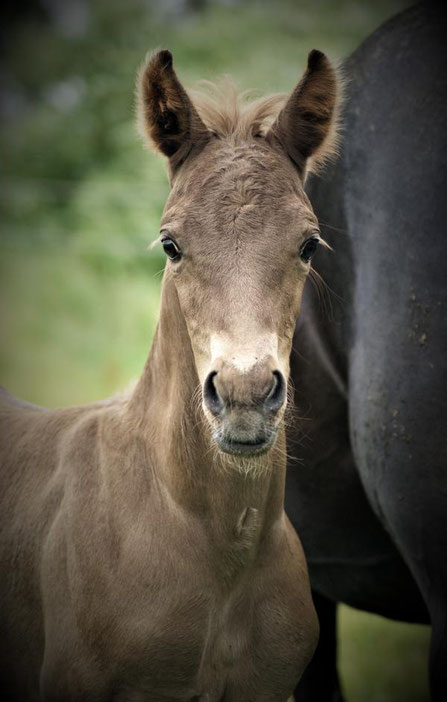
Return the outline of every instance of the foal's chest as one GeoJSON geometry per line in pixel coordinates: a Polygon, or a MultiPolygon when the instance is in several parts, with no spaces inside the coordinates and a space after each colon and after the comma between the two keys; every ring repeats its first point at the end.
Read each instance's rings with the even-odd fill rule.
{"type": "MultiPolygon", "coordinates": [[[[302,592],[303,574],[293,567],[284,568],[280,558],[276,562],[268,559],[261,565],[254,563],[234,581],[233,586],[225,589],[218,578],[206,572],[197,577],[199,566],[191,553],[184,566],[167,580],[164,588],[144,590],[136,588],[135,597],[117,628],[125,645],[120,647],[121,680],[114,682],[116,701],[162,701],[256,702],[260,699],[284,702],[291,693],[315,645],[316,629],[314,620],[308,616],[308,603],[302,592]]],[[[117,642],[111,641],[111,646],[117,648],[117,642]]]]}
{"type": "Polygon", "coordinates": [[[210,540],[201,525],[197,530],[188,521],[179,538],[177,518],[174,538],[165,519],[165,529],[149,529],[145,521],[134,520],[132,532],[102,562],[111,564],[97,567],[98,559],[91,559],[87,569],[85,559],[77,572],[80,609],[74,612],[86,662],[102,691],[94,698],[101,702],[206,702],[284,702],[291,693],[315,647],[317,629],[301,548],[294,533],[290,533],[283,519],[272,535],[253,550],[256,522],[247,514],[241,519],[240,532],[224,554],[210,547],[210,540]]]}
{"type": "Polygon", "coordinates": [[[220,702],[256,702],[262,693],[264,699],[285,701],[301,674],[300,644],[302,644],[302,622],[296,621],[296,612],[284,602],[271,602],[273,610],[269,612],[267,603],[253,597],[251,592],[242,593],[212,602],[200,593],[190,594],[174,603],[159,616],[140,625],[141,636],[129,643],[129,653],[127,671],[114,699],[120,702],[130,699],[159,702],[166,700],[220,702]],[[132,690],[132,698],[125,696],[132,690]]]}

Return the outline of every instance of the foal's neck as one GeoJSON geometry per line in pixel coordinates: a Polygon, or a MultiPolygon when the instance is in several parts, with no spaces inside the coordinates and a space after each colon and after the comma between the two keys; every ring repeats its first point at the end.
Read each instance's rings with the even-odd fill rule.
{"type": "Polygon", "coordinates": [[[176,503],[206,520],[209,525],[215,524],[224,538],[228,529],[233,532],[238,523],[255,519],[265,528],[274,523],[282,513],[285,481],[285,442],[284,431],[280,430],[276,445],[265,455],[255,459],[240,459],[220,453],[214,444],[200,404],[199,383],[189,336],[173,281],[167,273],[164,280],[159,322],[149,356],[142,375],[133,395],[130,407],[147,437],[148,451],[154,476],[167,490],[176,503]]]}

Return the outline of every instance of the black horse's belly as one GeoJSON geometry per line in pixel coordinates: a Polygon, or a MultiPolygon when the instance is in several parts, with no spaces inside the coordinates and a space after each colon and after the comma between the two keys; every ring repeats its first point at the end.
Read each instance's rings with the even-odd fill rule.
{"type": "MultiPolygon", "coordinates": [[[[313,386],[313,404],[314,420],[293,425],[289,433],[289,445],[294,445],[294,453],[302,462],[291,461],[288,471],[286,489],[286,510],[302,541],[308,563],[312,588],[332,600],[343,602],[351,606],[403,621],[428,622],[427,610],[411,573],[386,529],[375,513],[365,492],[351,451],[346,401],[327,377],[328,383],[313,386]]],[[[304,391],[301,376],[297,368],[292,367],[297,387],[304,391]]],[[[324,370],[320,365],[316,373],[324,374],[324,370]]],[[[301,337],[301,350],[305,346],[301,337]]]]}

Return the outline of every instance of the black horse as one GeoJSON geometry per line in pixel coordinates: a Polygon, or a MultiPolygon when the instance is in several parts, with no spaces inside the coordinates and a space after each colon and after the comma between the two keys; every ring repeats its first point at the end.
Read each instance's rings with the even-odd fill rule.
{"type": "Polygon", "coordinates": [[[315,657],[296,692],[297,702],[341,699],[336,670],[335,606],[337,601],[402,621],[431,623],[430,682],[433,701],[447,700],[447,231],[447,100],[446,21],[430,4],[413,7],[378,29],[350,58],[345,66],[348,81],[343,153],[322,178],[311,178],[307,189],[326,238],[336,253],[320,251],[316,266],[331,290],[332,309],[327,314],[315,289],[308,287],[296,331],[291,362],[296,405],[310,421],[299,422],[290,430],[289,451],[304,462],[290,461],[285,507],[304,544],[321,624],[321,640],[315,657]]]}

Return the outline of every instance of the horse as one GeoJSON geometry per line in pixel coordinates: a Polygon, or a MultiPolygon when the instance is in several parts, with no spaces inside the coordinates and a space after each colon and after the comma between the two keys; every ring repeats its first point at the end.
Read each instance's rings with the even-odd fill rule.
{"type": "Polygon", "coordinates": [[[428,623],[432,626],[429,672],[432,701],[447,700],[447,452],[446,431],[447,331],[446,146],[447,65],[445,46],[445,18],[428,2],[398,15],[373,33],[342,66],[347,80],[346,106],[343,115],[344,133],[340,156],[320,177],[311,176],[305,185],[325,238],[336,253],[321,249],[315,264],[331,292],[320,301],[318,292],[307,285],[293,343],[291,370],[297,406],[308,421],[289,426],[288,452],[303,463],[290,462],[287,475],[286,511],[302,539],[321,628],[320,645],[296,692],[296,700],[341,700],[342,694],[336,671],[336,602],[402,621],[428,623]]]}
{"type": "Polygon", "coordinates": [[[142,135],[167,158],[171,189],[162,217],[159,240],[166,255],[159,321],[143,373],[132,392],[87,406],[50,410],[27,404],[2,391],[1,416],[2,523],[1,538],[2,699],[53,702],[167,701],[284,702],[290,697],[317,644],[318,628],[303,550],[284,510],[286,457],[285,432],[289,362],[296,319],[312,258],[322,240],[317,219],[303,190],[304,176],[334,151],[340,89],[336,70],[322,52],[311,51],[303,77],[289,97],[273,96],[245,103],[227,88],[224,100],[208,95],[193,99],[178,80],[170,51],[160,50],[148,59],[138,77],[138,114],[142,135]]]}

